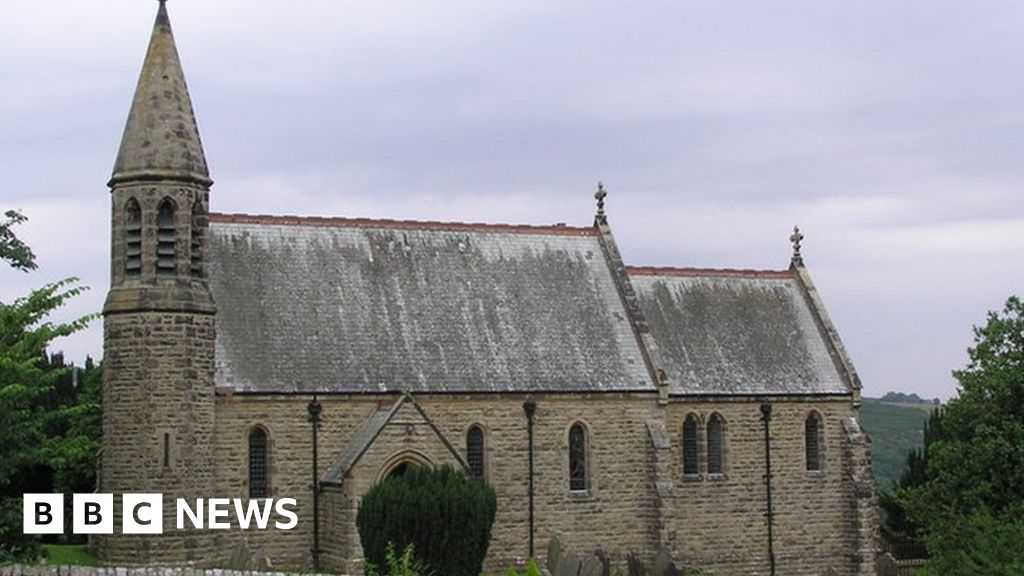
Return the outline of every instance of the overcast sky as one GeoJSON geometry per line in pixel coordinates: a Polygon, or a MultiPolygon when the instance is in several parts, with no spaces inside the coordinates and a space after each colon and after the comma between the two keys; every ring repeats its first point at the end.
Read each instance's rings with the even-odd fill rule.
{"type": "MultiPolygon", "coordinates": [[[[483,1],[171,0],[168,5],[214,183],[211,201],[213,211],[579,225],[591,223],[596,181],[607,184],[609,217],[624,256],[630,264],[779,269],[788,266],[790,229],[798,222],[806,236],[803,255],[871,397],[893,389],[946,398],[956,392],[950,371],[964,365],[973,327],[1014,293],[1024,295],[1024,161],[1024,4],[1018,0],[948,1],[607,2],[483,1]]],[[[8,302],[47,281],[75,275],[93,289],[65,309],[62,319],[99,310],[109,283],[109,193],[106,187],[158,4],[148,0],[49,0],[7,3],[0,24],[0,209],[20,208],[31,220],[17,231],[37,252],[40,270],[29,274],[0,269],[0,301],[8,302]]],[[[73,359],[102,355],[100,320],[88,331],[57,343],[73,359]]]]}

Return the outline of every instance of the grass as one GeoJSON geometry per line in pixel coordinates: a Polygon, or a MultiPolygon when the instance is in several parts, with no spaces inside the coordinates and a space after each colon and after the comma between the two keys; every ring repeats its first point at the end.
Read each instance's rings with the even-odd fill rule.
{"type": "Polygon", "coordinates": [[[861,424],[871,437],[872,464],[877,486],[887,490],[899,476],[903,469],[907,455],[911,449],[923,446],[923,427],[934,406],[929,404],[902,404],[883,402],[879,399],[863,398],[860,412],[861,424]]]}
{"type": "Polygon", "coordinates": [[[93,566],[97,565],[97,559],[89,553],[85,545],[69,545],[43,544],[42,547],[47,557],[46,563],[52,565],[70,565],[93,566]]]}

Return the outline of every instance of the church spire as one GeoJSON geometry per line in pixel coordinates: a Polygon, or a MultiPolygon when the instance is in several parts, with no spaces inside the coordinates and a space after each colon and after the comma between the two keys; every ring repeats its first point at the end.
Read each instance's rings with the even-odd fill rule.
{"type": "Polygon", "coordinates": [[[211,182],[190,98],[175,43],[165,3],[160,0],[157,16],[114,168],[110,185],[133,180],[175,180],[192,181],[209,187],[211,182]]]}

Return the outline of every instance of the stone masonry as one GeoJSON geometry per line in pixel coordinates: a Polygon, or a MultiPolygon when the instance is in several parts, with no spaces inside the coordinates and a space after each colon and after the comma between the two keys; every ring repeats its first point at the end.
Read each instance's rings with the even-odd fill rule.
{"type": "MultiPolygon", "coordinates": [[[[181,572],[117,568],[117,576],[234,576],[203,567],[222,567],[251,551],[280,568],[361,573],[363,558],[354,520],[362,494],[401,465],[467,467],[467,433],[474,425],[483,431],[484,479],[496,488],[498,508],[486,568],[497,573],[527,560],[531,543],[541,563],[552,538],[581,553],[604,549],[615,567],[625,567],[627,559],[672,555],[673,562],[711,574],[766,574],[803,575],[866,576],[875,572],[877,518],[868,438],[858,425],[860,382],[800,255],[798,232],[789,269],[760,271],[628,267],[619,252],[605,210],[602,186],[594,226],[533,226],[210,214],[210,177],[165,4],[161,2],[111,181],[111,287],[105,306],[104,443],[99,479],[100,492],[164,494],[164,534],[157,536],[97,535],[91,543],[102,560],[113,565],[169,564],[190,566],[181,572]],[[262,483],[264,462],[270,497],[297,499],[296,529],[175,530],[174,499],[249,498],[251,473],[262,483]],[[582,426],[585,489],[570,489],[570,428],[582,426]],[[690,414],[697,420],[697,474],[683,474],[683,426],[690,414]],[[533,447],[534,523],[529,522],[527,399],[535,403],[533,447]],[[709,421],[721,418],[721,473],[709,474],[709,421]],[[322,408],[315,470],[313,432],[308,407],[315,398],[322,408]],[[266,434],[266,451],[250,455],[250,435],[257,429],[266,434]],[[772,406],[768,432],[772,468],[767,470],[763,405],[772,406]],[[814,439],[804,435],[811,414],[822,424],[814,439]],[[807,450],[820,453],[820,470],[807,465],[807,450]],[[319,495],[319,524],[314,526],[313,494],[319,495]]],[[[15,566],[0,576],[108,576],[110,571],[79,572],[15,566]]]]}

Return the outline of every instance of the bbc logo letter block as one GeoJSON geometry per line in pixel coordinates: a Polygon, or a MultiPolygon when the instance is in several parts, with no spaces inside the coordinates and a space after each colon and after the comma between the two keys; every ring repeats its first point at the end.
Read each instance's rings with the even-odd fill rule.
{"type": "MultiPolygon", "coordinates": [[[[189,523],[195,529],[227,529],[237,526],[242,529],[266,529],[270,526],[282,530],[292,530],[298,525],[298,517],[294,509],[298,502],[293,498],[245,500],[241,499],[213,498],[196,500],[194,506],[179,498],[176,502],[177,530],[184,530],[189,523]],[[235,525],[228,521],[233,510],[235,517],[235,525]],[[278,519],[271,523],[275,515],[278,519]]],[[[163,534],[163,494],[126,493],[122,495],[121,534],[163,534]]],[[[73,494],[72,529],[74,534],[114,534],[114,494],[73,494]]],[[[28,534],[61,534],[64,530],[64,496],[60,494],[25,494],[23,501],[23,533],[28,534]]]]}
{"type": "MultiPolygon", "coordinates": [[[[74,494],[72,504],[72,532],[78,534],[112,534],[114,526],[114,494],[74,494]]],[[[25,494],[23,501],[23,533],[28,534],[60,534],[64,532],[64,498],[62,494],[25,494]]],[[[161,494],[123,494],[122,534],[160,534],[163,530],[162,521],[163,499],[161,494]]]]}

